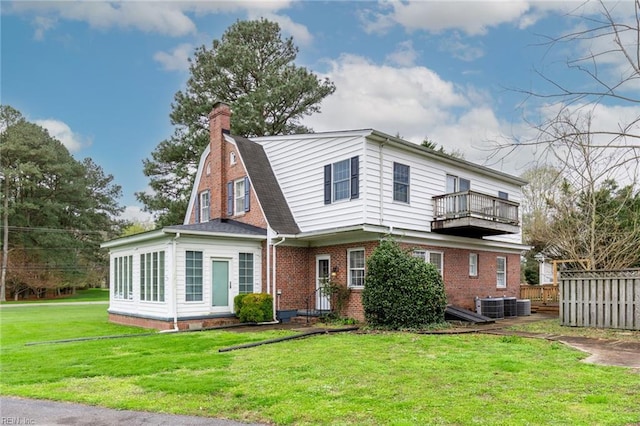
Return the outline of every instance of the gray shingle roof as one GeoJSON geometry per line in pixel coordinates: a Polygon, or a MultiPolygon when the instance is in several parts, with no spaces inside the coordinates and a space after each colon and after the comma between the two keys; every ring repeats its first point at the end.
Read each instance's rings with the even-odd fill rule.
{"type": "Polygon", "coordinates": [[[266,237],[267,232],[266,229],[243,223],[229,219],[214,219],[207,222],[197,223],[185,225],[178,225],[168,226],[163,229],[182,231],[185,232],[205,232],[231,234],[241,235],[264,236],[266,237]]]}
{"type": "Polygon", "coordinates": [[[272,169],[266,153],[261,145],[243,137],[233,136],[255,192],[259,200],[267,220],[271,228],[280,234],[298,234],[300,230],[293,216],[275,175],[272,169]]]}

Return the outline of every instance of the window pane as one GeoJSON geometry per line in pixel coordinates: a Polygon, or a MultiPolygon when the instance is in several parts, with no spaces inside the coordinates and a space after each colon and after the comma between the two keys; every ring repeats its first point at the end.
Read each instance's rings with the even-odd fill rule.
{"type": "Polygon", "coordinates": [[[253,253],[239,253],[239,293],[253,293],[253,253]]]}
{"type": "Polygon", "coordinates": [[[235,182],[235,213],[237,214],[244,213],[245,207],[244,205],[245,195],[244,178],[235,182]]]}
{"type": "Polygon", "coordinates": [[[206,191],[201,194],[201,199],[200,203],[201,207],[201,215],[200,213],[201,222],[206,222],[210,220],[210,206],[209,193],[210,192],[206,191]]]}
{"type": "Polygon", "coordinates": [[[350,199],[350,160],[348,159],[333,164],[333,181],[334,197],[334,201],[344,199],[350,199]]]}
{"type": "Polygon", "coordinates": [[[354,287],[359,287],[364,286],[365,268],[365,255],[364,250],[353,250],[348,252],[349,262],[349,281],[348,285],[354,287]]]}
{"type": "Polygon", "coordinates": [[[202,301],[203,294],[203,282],[202,275],[203,277],[202,264],[202,252],[194,251],[186,251],[185,258],[186,262],[185,279],[185,301],[202,301]]]}
{"type": "Polygon", "coordinates": [[[429,255],[429,263],[433,264],[441,275],[443,275],[443,270],[442,272],[443,264],[443,254],[439,252],[430,252],[429,255]]]}
{"type": "Polygon", "coordinates": [[[502,288],[506,287],[506,258],[502,257],[497,257],[496,271],[496,281],[497,287],[502,287],[502,288]]]}
{"type": "Polygon", "coordinates": [[[394,190],[393,197],[394,201],[409,202],[409,188],[410,170],[409,166],[402,164],[398,163],[394,163],[394,190]]]}
{"type": "Polygon", "coordinates": [[[477,268],[477,263],[478,257],[476,253],[470,253],[469,256],[469,275],[472,276],[477,276],[478,271],[477,268]]]}

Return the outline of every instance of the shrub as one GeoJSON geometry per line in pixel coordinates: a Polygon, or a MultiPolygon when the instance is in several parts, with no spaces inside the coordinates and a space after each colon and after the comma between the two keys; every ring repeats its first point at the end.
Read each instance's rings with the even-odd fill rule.
{"type": "Polygon", "coordinates": [[[415,257],[409,251],[403,251],[395,241],[383,240],[374,251],[367,261],[367,274],[365,278],[365,287],[362,293],[362,301],[366,321],[373,326],[393,329],[422,328],[430,325],[444,322],[444,314],[446,307],[446,298],[443,281],[435,266],[415,257]]]}
{"type": "Polygon", "coordinates": [[[248,294],[240,294],[234,298],[234,307],[236,315],[240,320],[242,322],[264,322],[273,320],[273,299],[271,295],[264,293],[252,293],[248,294]]]}

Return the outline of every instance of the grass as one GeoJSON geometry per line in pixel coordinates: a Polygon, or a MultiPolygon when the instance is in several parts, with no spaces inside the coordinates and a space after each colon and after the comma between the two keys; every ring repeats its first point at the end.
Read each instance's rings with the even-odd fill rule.
{"type": "Polygon", "coordinates": [[[13,304],[34,303],[50,303],[73,302],[87,302],[102,301],[109,302],[109,289],[93,288],[81,290],[76,290],[76,294],[61,297],[53,299],[31,299],[14,301],[10,300],[5,301],[0,303],[9,305],[13,304]]]}
{"type": "Polygon", "coordinates": [[[104,305],[42,306],[0,310],[2,359],[1,394],[79,402],[116,408],[167,412],[281,424],[576,424],[628,424],[640,421],[640,374],[633,370],[579,363],[585,355],[555,342],[511,336],[463,335],[422,335],[386,332],[332,334],[219,354],[218,348],[286,335],[289,331],[246,333],[219,331],[153,335],[144,337],[24,346],[25,342],[139,332],[144,330],[108,324],[104,305]]]}

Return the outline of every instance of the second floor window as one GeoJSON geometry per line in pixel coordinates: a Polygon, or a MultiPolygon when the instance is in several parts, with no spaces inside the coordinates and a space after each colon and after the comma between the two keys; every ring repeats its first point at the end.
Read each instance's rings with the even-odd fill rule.
{"type": "Polygon", "coordinates": [[[324,204],[330,204],[336,201],[352,199],[357,199],[359,196],[359,158],[357,156],[324,166],[324,204]]]}
{"type": "Polygon", "coordinates": [[[210,194],[208,190],[200,193],[200,222],[208,222],[210,219],[210,194]]]}
{"type": "Polygon", "coordinates": [[[227,183],[227,216],[239,215],[249,211],[250,209],[250,183],[248,177],[244,177],[227,183]]]}
{"type": "Polygon", "coordinates": [[[409,189],[410,167],[406,165],[394,162],[393,164],[394,168],[393,173],[393,200],[396,201],[407,203],[409,202],[409,189]]]}

